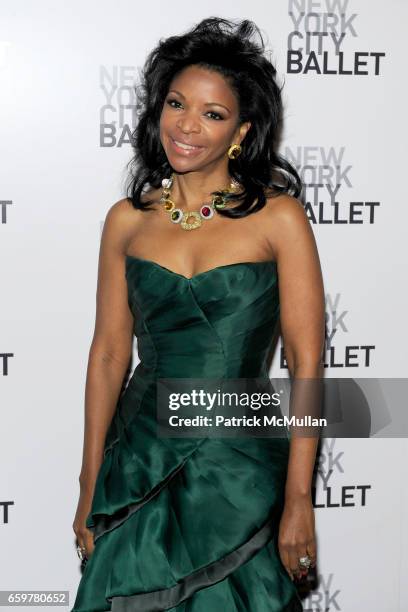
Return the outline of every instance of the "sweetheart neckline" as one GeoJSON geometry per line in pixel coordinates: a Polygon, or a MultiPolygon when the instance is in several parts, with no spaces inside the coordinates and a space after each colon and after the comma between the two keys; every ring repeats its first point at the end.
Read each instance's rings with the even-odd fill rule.
{"type": "Polygon", "coordinates": [[[126,254],[125,258],[127,263],[128,260],[132,260],[144,262],[154,266],[170,274],[178,277],[183,279],[188,282],[192,281],[197,278],[208,274],[215,271],[232,267],[236,266],[255,265],[271,265],[276,266],[276,260],[248,261],[236,262],[228,264],[220,265],[198,273],[190,277],[184,275],[174,271],[152,260],[128,254],[126,254]]]}

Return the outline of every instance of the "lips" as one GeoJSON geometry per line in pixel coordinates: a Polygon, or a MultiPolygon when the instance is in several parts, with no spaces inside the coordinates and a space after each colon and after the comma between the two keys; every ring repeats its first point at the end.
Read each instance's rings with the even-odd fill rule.
{"type": "Polygon", "coordinates": [[[201,154],[202,151],[205,150],[205,147],[182,142],[182,141],[174,139],[170,136],[170,144],[172,149],[174,153],[180,156],[189,157],[195,157],[201,154]]]}
{"type": "Polygon", "coordinates": [[[193,150],[202,149],[203,147],[198,145],[194,145],[183,141],[171,138],[172,141],[178,146],[186,150],[193,150]]]}

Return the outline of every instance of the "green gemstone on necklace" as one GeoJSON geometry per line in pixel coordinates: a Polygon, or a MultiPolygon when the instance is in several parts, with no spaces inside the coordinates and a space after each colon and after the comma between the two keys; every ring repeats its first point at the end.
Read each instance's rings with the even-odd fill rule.
{"type": "Polygon", "coordinates": [[[190,230],[200,227],[202,220],[213,218],[214,211],[225,208],[227,205],[224,195],[233,189],[233,183],[231,183],[230,188],[222,190],[221,195],[214,195],[210,204],[203,204],[200,209],[200,212],[194,211],[188,212],[175,207],[175,203],[171,199],[171,190],[174,180],[174,172],[170,178],[162,179],[162,192],[160,200],[164,205],[166,212],[169,213],[170,219],[173,223],[179,223],[182,228],[186,230],[190,230]]]}

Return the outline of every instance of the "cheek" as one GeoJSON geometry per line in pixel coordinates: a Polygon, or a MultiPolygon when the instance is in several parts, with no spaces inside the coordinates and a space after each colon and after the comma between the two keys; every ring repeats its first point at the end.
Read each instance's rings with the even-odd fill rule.
{"type": "Polygon", "coordinates": [[[170,130],[171,128],[168,113],[164,112],[162,112],[159,122],[159,131],[160,139],[163,143],[164,134],[170,130]]]}
{"type": "Polygon", "coordinates": [[[221,147],[225,147],[225,144],[230,141],[233,135],[234,131],[232,127],[228,125],[221,121],[214,122],[208,132],[211,136],[213,143],[221,147]]]}
{"type": "Polygon", "coordinates": [[[170,124],[171,115],[170,114],[166,108],[167,107],[163,107],[160,117],[159,123],[160,127],[160,128],[165,127],[170,124]]]}
{"type": "Polygon", "coordinates": [[[166,115],[164,111],[163,110],[160,116],[159,123],[160,130],[165,124],[166,122],[166,115]]]}

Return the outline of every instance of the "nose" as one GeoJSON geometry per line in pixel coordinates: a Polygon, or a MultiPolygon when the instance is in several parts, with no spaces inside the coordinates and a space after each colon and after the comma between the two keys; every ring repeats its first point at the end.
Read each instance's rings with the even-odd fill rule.
{"type": "Polygon", "coordinates": [[[180,131],[186,134],[193,132],[198,134],[201,130],[199,122],[193,113],[186,112],[181,116],[180,116],[176,124],[180,131]]]}

